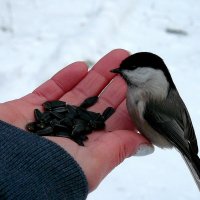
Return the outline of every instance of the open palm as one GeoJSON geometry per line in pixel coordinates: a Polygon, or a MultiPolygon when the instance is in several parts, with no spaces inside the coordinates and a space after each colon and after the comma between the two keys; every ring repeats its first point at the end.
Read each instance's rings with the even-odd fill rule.
{"type": "Polygon", "coordinates": [[[106,128],[102,131],[95,131],[89,135],[89,140],[85,142],[85,146],[83,147],[78,145],[69,139],[60,137],[45,137],[48,139],[58,144],[74,157],[74,158],[82,168],[88,181],[90,191],[92,191],[109,172],[126,158],[133,154],[137,149],[140,144],[145,144],[150,145],[148,141],[140,135],[136,133],[134,126],[130,119],[126,108],[125,101],[126,85],[120,77],[114,77],[114,74],[110,73],[110,70],[119,66],[120,62],[129,55],[127,51],[121,50],[114,50],[108,54],[95,64],[93,68],[88,73],[88,68],[84,62],[77,62],[68,66],[59,72],[31,93],[19,99],[0,104],[0,119],[24,130],[26,124],[34,120],[33,111],[36,108],[42,110],[42,104],[46,101],[56,100],[58,99],[74,105],[79,105],[85,98],[92,96],[99,96],[99,101],[89,109],[98,112],[102,112],[106,107],[111,106],[117,110],[106,122],[106,128]]]}

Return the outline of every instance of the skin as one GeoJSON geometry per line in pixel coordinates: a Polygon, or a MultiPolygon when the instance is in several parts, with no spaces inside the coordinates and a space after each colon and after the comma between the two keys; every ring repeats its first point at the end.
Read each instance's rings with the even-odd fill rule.
{"type": "Polygon", "coordinates": [[[99,60],[89,72],[87,66],[84,62],[76,62],[71,64],[60,71],[36,89],[31,93],[21,98],[0,104],[0,119],[22,129],[25,129],[25,125],[29,122],[34,121],[33,110],[36,108],[42,110],[42,104],[46,101],[56,100],[58,99],[74,105],[79,105],[85,98],[101,94],[98,103],[91,107],[90,110],[98,112],[102,112],[106,107],[111,106],[117,110],[106,122],[106,129],[102,131],[96,131],[89,135],[89,140],[86,142],[84,147],[78,145],[69,139],[60,137],[45,137],[49,140],[59,145],[73,157],[81,167],[86,176],[88,183],[89,191],[93,191],[107,174],[115,167],[121,163],[124,159],[134,155],[141,144],[152,145],[144,137],[138,134],[127,112],[125,101],[126,85],[122,79],[110,72],[111,69],[118,67],[122,60],[129,56],[128,52],[124,50],[118,49],[112,51],[99,60]],[[113,79],[112,83],[108,83],[113,79]],[[104,88],[105,90],[101,93],[104,88]]]}

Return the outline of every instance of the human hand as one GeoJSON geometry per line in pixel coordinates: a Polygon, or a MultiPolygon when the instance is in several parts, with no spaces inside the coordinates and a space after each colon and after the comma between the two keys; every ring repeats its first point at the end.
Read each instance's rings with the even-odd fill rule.
{"type": "Polygon", "coordinates": [[[111,106],[117,110],[106,122],[105,130],[95,131],[89,135],[89,140],[84,143],[84,147],[78,145],[70,139],[59,137],[45,137],[48,139],[59,145],[67,151],[77,162],[81,167],[85,174],[87,179],[90,191],[94,190],[105,176],[116,166],[122,162],[126,158],[134,154],[139,150],[143,150],[142,147],[151,150],[152,146],[144,137],[138,134],[128,114],[125,103],[126,85],[120,77],[114,77],[114,73],[110,73],[110,70],[119,66],[120,62],[128,56],[128,52],[121,50],[114,50],[101,59],[89,72],[85,63],[81,62],[77,62],[70,65],[59,72],[46,82],[40,86],[33,92],[19,99],[0,104],[0,119],[24,130],[26,124],[34,120],[33,111],[36,108],[42,110],[42,104],[46,101],[56,100],[58,99],[74,105],[79,105],[87,97],[99,95],[99,101],[89,109],[96,112],[102,112],[106,107],[111,106]],[[109,85],[112,78],[113,80],[109,85]]]}

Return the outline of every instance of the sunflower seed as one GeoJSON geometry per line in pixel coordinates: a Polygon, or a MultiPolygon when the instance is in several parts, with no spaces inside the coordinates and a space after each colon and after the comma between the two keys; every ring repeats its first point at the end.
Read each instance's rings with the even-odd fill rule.
{"type": "Polygon", "coordinates": [[[106,120],[115,112],[115,109],[111,107],[107,107],[102,114],[102,115],[105,121],[106,120]]]}
{"type": "Polygon", "coordinates": [[[83,134],[84,134],[85,130],[85,128],[87,125],[87,123],[83,120],[79,119],[75,119],[77,120],[74,120],[74,124],[72,132],[72,136],[77,136],[83,134]]]}
{"type": "Polygon", "coordinates": [[[43,106],[46,111],[50,111],[57,108],[61,107],[65,107],[66,106],[66,102],[55,100],[57,101],[45,101],[47,102],[43,103],[43,106]]]}
{"type": "Polygon", "coordinates": [[[36,121],[40,121],[41,117],[42,117],[42,113],[39,109],[35,109],[34,112],[34,116],[36,120],[36,121]]]}
{"type": "Polygon", "coordinates": [[[98,101],[98,97],[96,96],[92,96],[94,97],[90,97],[83,101],[80,105],[80,107],[84,108],[88,108],[93,105],[98,101]]]}
{"type": "Polygon", "coordinates": [[[41,130],[36,131],[37,134],[43,136],[51,135],[53,132],[53,128],[51,127],[47,127],[41,130]]]}
{"type": "Polygon", "coordinates": [[[26,125],[26,129],[31,132],[35,132],[37,130],[36,127],[36,122],[31,122],[26,125]]]}

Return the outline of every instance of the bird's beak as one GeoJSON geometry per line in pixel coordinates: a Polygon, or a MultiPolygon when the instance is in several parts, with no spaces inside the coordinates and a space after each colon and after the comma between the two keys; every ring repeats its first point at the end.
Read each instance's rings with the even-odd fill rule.
{"type": "Polygon", "coordinates": [[[110,72],[114,73],[121,74],[121,69],[119,68],[114,69],[110,70],[110,72]]]}

